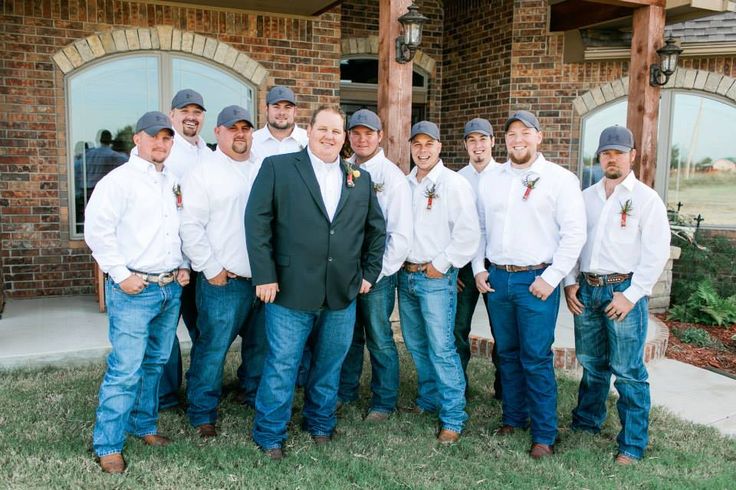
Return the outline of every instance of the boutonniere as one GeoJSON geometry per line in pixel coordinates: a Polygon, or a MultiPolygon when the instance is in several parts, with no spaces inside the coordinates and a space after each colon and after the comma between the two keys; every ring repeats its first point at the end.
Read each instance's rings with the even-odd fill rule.
{"type": "Polygon", "coordinates": [[[174,196],[175,194],[177,208],[182,208],[183,205],[181,188],[179,184],[175,184],[172,189],[174,196]]]}
{"type": "Polygon", "coordinates": [[[426,209],[431,210],[432,208],[433,200],[439,198],[439,196],[436,188],[438,184],[432,184],[431,186],[426,188],[424,195],[427,199],[427,204],[426,209]]]}
{"type": "Polygon", "coordinates": [[[532,178],[531,174],[527,174],[523,180],[523,185],[525,186],[525,190],[522,199],[524,201],[526,201],[531,193],[531,191],[535,188],[541,177],[532,178]]]}
{"type": "Polygon", "coordinates": [[[379,193],[383,191],[384,189],[384,183],[373,182],[373,189],[375,193],[379,193]]]}
{"type": "Polygon", "coordinates": [[[625,229],[627,221],[627,217],[630,216],[633,210],[633,204],[631,199],[627,199],[624,203],[620,203],[620,227],[625,229]]]}
{"type": "Polygon", "coordinates": [[[354,180],[358,179],[361,175],[360,171],[356,168],[354,168],[350,162],[346,162],[345,168],[346,170],[346,182],[347,186],[351,188],[356,186],[354,180]]]}

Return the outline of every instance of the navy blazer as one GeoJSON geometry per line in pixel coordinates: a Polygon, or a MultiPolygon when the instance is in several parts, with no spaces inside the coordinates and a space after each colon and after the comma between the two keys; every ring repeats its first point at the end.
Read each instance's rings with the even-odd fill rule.
{"type": "Polygon", "coordinates": [[[381,271],[385,242],[385,222],[372,185],[369,173],[363,170],[358,177],[353,179],[354,187],[347,186],[347,162],[341,159],[342,191],[333,220],[330,222],[309,156],[306,150],[299,152],[268,157],[264,161],[250,193],[245,218],[246,239],[254,285],[260,285],[278,282],[280,290],[274,302],[285,307],[301,310],[314,310],[324,307],[331,309],[343,309],[356,298],[363,278],[374,285],[381,271]]]}

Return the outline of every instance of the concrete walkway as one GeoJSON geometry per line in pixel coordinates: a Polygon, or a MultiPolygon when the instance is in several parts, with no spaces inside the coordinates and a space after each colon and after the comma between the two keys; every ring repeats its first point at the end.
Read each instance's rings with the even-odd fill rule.
{"type": "MultiPolygon", "coordinates": [[[[96,298],[91,296],[78,296],[17,300],[9,300],[0,323],[0,369],[49,365],[64,365],[102,360],[109,350],[106,315],[98,312],[96,298]]],[[[736,437],[736,380],[669,359],[661,359],[648,364],[653,404],[663,407],[685,420],[714,427],[722,433],[736,437]]],[[[574,347],[572,318],[562,302],[556,333],[555,347],[574,347]]],[[[490,338],[487,316],[483,308],[477,307],[475,313],[471,335],[490,338]]],[[[186,329],[180,323],[178,335],[185,349],[190,343],[186,329]]]]}

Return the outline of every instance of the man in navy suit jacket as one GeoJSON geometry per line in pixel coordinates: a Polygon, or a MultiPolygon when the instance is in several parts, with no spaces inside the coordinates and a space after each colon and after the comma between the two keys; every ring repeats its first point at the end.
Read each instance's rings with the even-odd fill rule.
{"type": "Polygon", "coordinates": [[[328,443],[336,425],[336,407],[340,368],[352,342],[356,294],[368,292],[380,274],[385,243],[385,223],[368,174],[362,173],[339,156],[345,137],[345,116],[337,106],[323,106],[315,111],[308,127],[309,144],[305,151],[269,157],[264,162],[252,190],[246,212],[247,243],[257,296],[266,304],[266,326],[269,351],[257,395],[253,437],[257,445],[271,458],[280,460],[291,410],[299,362],[307,339],[313,332],[312,361],[304,392],[303,429],[309,432],[317,444],[328,443]]]}

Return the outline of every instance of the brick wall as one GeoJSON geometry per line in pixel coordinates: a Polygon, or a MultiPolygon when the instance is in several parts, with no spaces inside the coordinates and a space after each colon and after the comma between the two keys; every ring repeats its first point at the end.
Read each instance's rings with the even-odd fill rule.
{"type": "Polygon", "coordinates": [[[111,0],[11,0],[0,3],[0,119],[5,123],[0,126],[0,243],[6,292],[12,297],[90,293],[93,289],[91,256],[82,240],[70,240],[68,210],[64,77],[50,57],[67,45],[91,35],[125,27],[169,26],[226,42],[260,63],[270,72],[259,92],[259,108],[264,104],[266,88],[276,82],[292,86],[301,103],[300,124],[307,123],[309,111],[320,103],[339,101],[339,70],[340,8],[336,8],[315,20],[301,19],[191,7],[111,0]]]}
{"type": "Polygon", "coordinates": [[[491,123],[497,136],[497,145],[493,152],[495,157],[503,146],[502,125],[509,112],[510,85],[512,68],[510,62],[514,0],[503,0],[492,2],[477,0],[463,0],[450,3],[446,7],[444,27],[443,82],[442,92],[443,110],[440,122],[443,140],[443,161],[450,166],[458,168],[467,164],[468,159],[462,143],[464,124],[473,117],[487,118],[491,123]]]}
{"type": "MultiPolygon", "coordinates": [[[[421,51],[435,60],[436,66],[434,73],[430,74],[428,86],[427,118],[439,122],[441,117],[442,84],[443,28],[444,11],[441,0],[426,0],[414,2],[419,6],[421,13],[430,19],[424,27],[421,51]]],[[[344,0],[341,5],[341,29],[343,38],[361,38],[378,35],[379,3],[375,0],[344,0]]]]}

